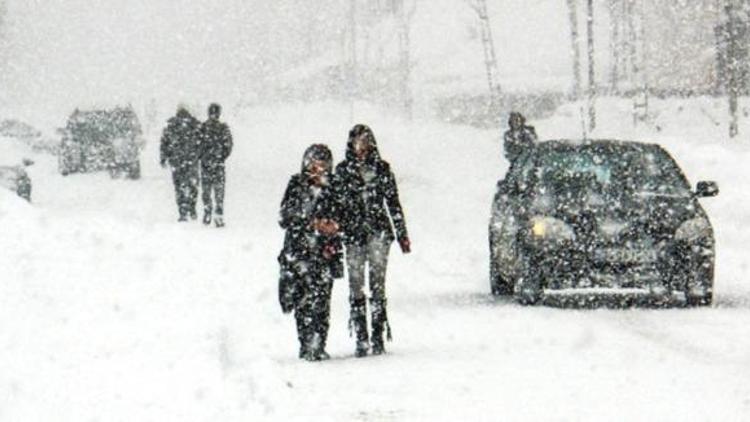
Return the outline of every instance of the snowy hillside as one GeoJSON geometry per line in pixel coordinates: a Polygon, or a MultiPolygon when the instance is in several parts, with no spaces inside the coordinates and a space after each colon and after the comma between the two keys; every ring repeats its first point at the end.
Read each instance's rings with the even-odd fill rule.
{"type": "MultiPolygon", "coordinates": [[[[352,124],[347,107],[329,103],[231,111],[227,119],[235,132],[236,149],[228,164],[227,228],[218,230],[195,223],[177,225],[170,176],[157,166],[156,132],[152,132],[143,158],[144,178],[137,182],[109,180],[106,174],[58,176],[54,157],[31,154],[38,163],[29,169],[35,187],[31,206],[0,190],[0,421],[98,420],[152,421],[329,420],[605,420],[743,420],[750,414],[750,275],[745,250],[750,241],[747,165],[750,149],[729,144],[710,116],[720,114],[724,102],[702,99],[684,103],[655,103],[655,127],[633,130],[629,102],[600,101],[600,135],[662,142],[683,167],[691,182],[716,179],[722,189],[719,197],[703,201],[717,234],[716,307],[701,309],[570,310],[523,307],[489,297],[487,279],[487,221],[495,182],[505,171],[497,132],[425,121],[405,122],[377,109],[357,104],[355,118],[373,126],[383,154],[396,171],[414,252],[406,257],[392,247],[388,284],[394,339],[385,356],[353,359],[354,340],[348,337],[347,285],[341,280],[335,285],[328,362],[310,363],[298,360],[293,319],[280,313],[276,295],[277,262],[283,234],[276,224],[279,203],[289,175],[298,170],[303,149],[313,141],[329,142],[338,161],[343,155],[346,132],[352,124]]],[[[549,120],[532,122],[543,137],[576,137],[581,132],[577,106],[570,104],[549,120]]]]}

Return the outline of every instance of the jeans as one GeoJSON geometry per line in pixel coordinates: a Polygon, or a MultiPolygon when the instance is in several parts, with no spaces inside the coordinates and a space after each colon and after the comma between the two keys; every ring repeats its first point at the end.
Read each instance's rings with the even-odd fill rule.
{"type": "Polygon", "coordinates": [[[383,236],[378,236],[369,240],[367,244],[362,246],[356,245],[346,245],[346,259],[349,275],[350,297],[350,301],[365,300],[365,294],[364,289],[365,283],[365,264],[368,264],[369,284],[372,299],[380,301],[386,299],[385,288],[385,280],[389,250],[391,242],[383,236]]]}

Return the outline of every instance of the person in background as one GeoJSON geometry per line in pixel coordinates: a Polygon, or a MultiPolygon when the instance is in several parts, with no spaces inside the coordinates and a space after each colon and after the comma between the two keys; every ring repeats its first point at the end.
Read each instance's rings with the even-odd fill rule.
{"type": "Polygon", "coordinates": [[[212,219],[217,227],[224,227],[224,202],[226,181],[225,168],[225,162],[232,152],[233,144],[232,135],[228,125],[220,121],[221,109],[220,104],[212,103],[208,109],[208,120],[200,126],[200,143],[199,147],[202,191],[202,197],[204,205],[204,214],[203,223],[207,225],[211,223],[212,219]]]}
{"type": "Polygon", "coordinates": [[[512,166],[515,161],[522,153],[526,149],[536,143],[538,139],[535,130],[533,126],[527,126],[525,117],[520,112],[511,112],[508,121],[509,128],[504,134],[504,146],[505,156],[512,166]]]}
{"type": "Polygon", "coordinates": [[[179,106],[175,115],[169,119],[162,135],[160,147],[160,163],[162,167],[167,167],[171,169],[179,217],[178,221],[182,222],[187,221],[188,216],[192,219],[197,219],[196,206],[198,191],[198,163],[199,121],[192,116],[184,106],[179,106]]]}
{"type": "Polygon", "coordinates": [[[344,238],[350,290],[350,325],[356,333],[356,357],[364,357],[369,353],[371,340],[373,354],[378,355],[385,352],[383,333],[387,330],[387,338],[391,340],[391,331],[386,312],[387,301],[385,287],[387,263],[390,245],[396,238],[404,254],[411,252],[411,246],[394,176],[389,163],[381,158],[373,132],[367,125],[357,124],[350,130],[346,150],[346,158],[336,166],[336,174],[340,183],[345,204],[344,225],[344,238]],[[369,266],[369,279],[372,333],[370,338],[368,331],[365,286],[365,264],[369,266]]]}

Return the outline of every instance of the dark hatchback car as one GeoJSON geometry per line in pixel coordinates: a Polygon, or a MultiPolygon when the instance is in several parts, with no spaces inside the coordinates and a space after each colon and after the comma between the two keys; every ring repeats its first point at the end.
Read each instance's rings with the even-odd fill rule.
{"type": "Polygon", "coordinates": [[[66,175],[79,172],[83,173],[104,170],[108,171],[113,178],[123,174],[129,179],[140,179],[140,168],[139,153],[143,146],[141,125],[132,107],[119,107],[109,110],[74,111],[68,120],[65,128],[60,130],[62,137],[59,158],[59,168],[62,175],[66,175]]]}
{"type": "Polygon", "coordinates": [[[555,296],[581,302],[602,296],[615,299],[644,298],[651,302],[666,304],[681,300],[689,305],[707,305],[712,303],[714,270],[714,233],[706,214],[697,199],[717,195],[718,188],[715,182],[699,182],[694,191],[673,158],[660,145],[618,141],[589,140],[585,141],[549,141],[538,143],[521,156],[498,186],[493,202],[489,233],[490,255],[490,288],[494,295],[514,295],[522,304],[533,304],[555,296]]]}

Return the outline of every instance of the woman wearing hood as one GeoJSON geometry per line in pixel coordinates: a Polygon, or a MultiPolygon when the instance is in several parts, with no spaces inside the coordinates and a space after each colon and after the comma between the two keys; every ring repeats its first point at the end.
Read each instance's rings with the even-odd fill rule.
{"type": "Polygon", "coordinates": [[[311,361],[329,359],[325,349],[329,325],[330,302],[333,279],[343,277],[342,245],[339,232],[341,223],[341,203],[335,188],[332,172],[332,155],[328,147],[322,144],[312,144],[304,153],[301,172],[292,176],[288,184],[281,204],[280,225],[286,231],[283,250],[279,257],[281,271],[279,294],[282,310],[286,313],[294,311],[300,346],[299,357],[311,361]]]}
{"type": "Polygon", "coordinates": [[[385,353],[383,335],[385,330],[391,339],[386,309],[385,279],[389,249],[393,240],[397,239],[403,253],[410,253],[410,243],[400,202],[395,178],[388,163],[381,159],[372,130],[367,125],[357,124],[350,130],[345,160],[337,165],[336,171],[345,203],[344,226],[344,238],[350,289],[350,325],[356,333],[356,357],[362,357],[368,355],[371,339],[373,355],[385,353]],[[365,263],[369,268],[369,285],[371,296],[371,338],[368,334],[365,287],[365,263]]]}

